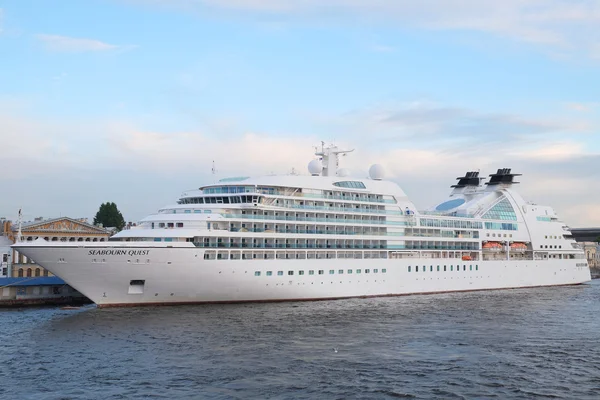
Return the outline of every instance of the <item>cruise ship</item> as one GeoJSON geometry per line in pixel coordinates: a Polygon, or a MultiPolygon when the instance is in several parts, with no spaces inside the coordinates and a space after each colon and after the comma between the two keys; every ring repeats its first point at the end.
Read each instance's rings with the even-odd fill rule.
{"type": "Polygon", "coordinates": [[[452,185],[449,198],[427,210],[419,211],[395,182],[384,180],[383,168],[377,164],[370,166],[368,178],[352,178],[346,169],[339,168],[340,156],[351,152],[332,145],[316,148],[315,157],[308,165],[309,174],[229,178],[183,193],[178,201],[145,218],[134,228],[121,231],[106,242],[48,242],[39,237],[12,245],[20,252],[61,278],[101,307],[170,304],[317,300],[582,284],[590,280],[590,272],[584,253],[552,208],[527,202],[514,190],[516,174],[507,168],[499,169],[486,180],[476,172],[468,172],[452,185]]]}

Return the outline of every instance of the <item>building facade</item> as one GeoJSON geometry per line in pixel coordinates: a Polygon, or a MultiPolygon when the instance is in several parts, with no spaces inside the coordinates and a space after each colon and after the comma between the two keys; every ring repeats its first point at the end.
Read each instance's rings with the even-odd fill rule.
{"type": "Polygon", "coordinates": [[[590,268],[600,268],[600,246],[595,242],[583,242],[586,257],[590,268]]]}
{"type": "MultiPolygon", "coordinates": [[[[86,219],[74,219],[67,217],[61,217],[59,218],[45,220],[38,218],[32,222],[23,223],[21,227],[21,240],[26,241],[33,241],[41,239],[51,242],[61,241],[62,242],[102,242],[107,241],[111,234],[108,230],[87,223],[86,219]]],[[[36,264],[34,260],[30,259],[11,248],[7,256],[7,275],[11,277],[38,277],[42,276],[47,277],[53,275],[40,266],[36,264]]],[[[3,231],[4,235],[12,244],[17,241],[19,228],[8,221],[3,221],[3,231]]]]}

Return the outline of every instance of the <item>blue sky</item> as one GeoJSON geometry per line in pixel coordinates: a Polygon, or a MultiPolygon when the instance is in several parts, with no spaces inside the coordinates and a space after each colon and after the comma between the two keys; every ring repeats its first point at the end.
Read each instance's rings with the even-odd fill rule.
{"type": "Polygon", "coordinates": [[[0,182],[13,193],[0,199],[0,211],[11,218],[22,205],[28,217],[46,216],[92,217],[102,201],[116,201],[127,219],[134,221],[175,199],[181,191],[212,181],[212,159],[221,176],[305,170],[313,146],[323,139],[358,149],[346,162],[356,175],[364,174],[371,162],[381,162],[388,172],[423,209],[445,196],[455,177],[470,169],[491,173],[504,166],[523,172],[521,192],[533,201],[553,205],[570,226],[600,225],[600,172],[600,5],[597,1],[507,0],[497,4],[472,0],[421,1],[298,0],[294,2],[275,0],[152,0],[24,1],[0,1],[0,134],[5,147],[0,160],[11,167],[0,172],[0,182]]]}

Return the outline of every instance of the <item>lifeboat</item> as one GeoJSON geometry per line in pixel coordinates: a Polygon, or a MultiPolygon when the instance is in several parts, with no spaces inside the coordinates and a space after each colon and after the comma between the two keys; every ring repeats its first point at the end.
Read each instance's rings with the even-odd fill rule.
{"type": "Polygon", "coordinates": [[[525,243],[521,242],[514,242],[510,244],[510,250],[512,251],[523,252],[527,250],[527,246],[525,243]]]}
{"type": "Polygon", "coordinates": [[[492,251],[498,251],[498,252],[502,250],[502,246],[500,243],[496,242],[488,242],[482,245],[483,250],[492,251]]]}
{"type": "Polygon", "coordinates": [[[468,255],[463,255],[462,258],[463,261],[471,261],[472,259],[472,257],[468,255]]]}

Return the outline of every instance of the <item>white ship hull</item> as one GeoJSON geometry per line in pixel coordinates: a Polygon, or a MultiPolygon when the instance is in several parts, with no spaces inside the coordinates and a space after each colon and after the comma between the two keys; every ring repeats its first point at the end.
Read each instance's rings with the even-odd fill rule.
{"type": "Polygon", "coordinates": [[[191,245],[182,247],[156,247],[139,243],[132,247],[107,245],[99,246],[46,245],[35,243],[22,243],[14,246],[21,252],[64,280],[99,306],[123,306],[190,303],[318,300],[370,296],[388,296],[447,292],[580,284],[590,280],[590,272],[585,260],[572,259],[473,261],[440,258],[385,259],[237,260],[203,260],[204,250],[191,245]],[[144,283],[132,289],[132,281],[144,283]],[[118,249],[117,256],[109,253],[118,249]],[[277,275],[278,271],[283,271],[283,275],[277,275]]]}

